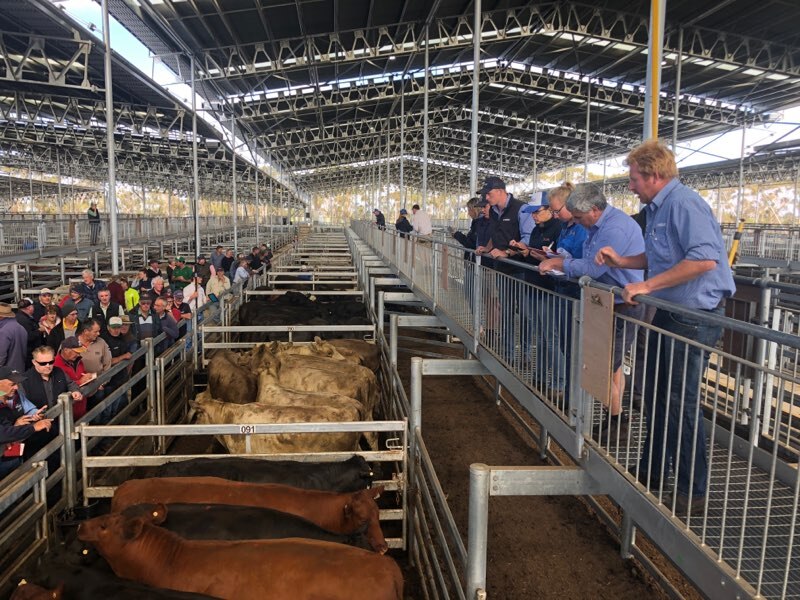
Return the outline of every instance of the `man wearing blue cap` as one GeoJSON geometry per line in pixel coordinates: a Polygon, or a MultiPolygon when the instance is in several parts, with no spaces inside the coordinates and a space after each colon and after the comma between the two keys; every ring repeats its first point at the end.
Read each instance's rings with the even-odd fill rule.
{"type": "Polygon", "coordinates": [[[398,231],[401,238],[405,238],[407,235],[413,231],[413,227],[407,217],[408,211],[404,208],[399,211],[399,216],[395,223],[395,229],[398,231]]]}
{"type": "Polygon", "coordinates": [[[376,219],[376,226],[381,230],[385,230],[385,217],[381,211],[377,208],[373,208],[373,214],[376,219]]]}

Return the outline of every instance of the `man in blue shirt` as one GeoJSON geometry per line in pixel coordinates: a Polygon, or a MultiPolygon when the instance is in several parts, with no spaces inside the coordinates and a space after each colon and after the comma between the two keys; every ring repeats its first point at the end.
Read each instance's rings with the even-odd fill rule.
{"type": "MultiPolygon", "coordinates": [[[[680,183],[673,153],[660,141],[648,141],[631,151],[626,160],[630,170],[630,188],[647,207],[647,223],[645,237],[645,252],[622,257],[611,245],[600,249],[595,259],[599,263],[621,268],[648,269],[648,279],[626,285],[623,300],[634,304],[636,295],[648,294],[689,309],[723,314],[725,300],[734,294],[735,288],[719,226],[709,206],[697,193],[680,183]]],[[[707,487],[708,473],[703,414],[697,409],[700,380],[708,362],[708,351],[698,346],[678,341],[670,336],[651,333],[648,351],[647,380],[644,399],[648,420],[647,435],[639,467],[639,479],[651,487],[660,488],[672,468],[677,482],[677,496],[674,500],[676,514],[702,513],[707,487]]],[[[707,347],[714,347],[722,334],[722,328],[699,317],[682,312],[657,309],[652,325],[707,347]]]]}
{"type": "MultiPolygon", "coordinates": [[[[539,266],[541,274],[556,270],[575,280],[585,275],[608,285],[623,287],[629,284],[643,281],[643,270],[614,268],[596,263],[593,258],[602,247],[612,246],[618,254],[625,256],[644,252],[645,247],[641,229],[631,217],[618,209],[609,205],[600,187],[594,184],[579,185],[566,200],[566,208],[576,222],[588,232],[581,251],[583,258],[568,258],[560,257],[545,259],[539,266]]],[[[635,336],[635,326],[617,317],[615,325],[612,390],[608,414],[601,427],[601,432],[610,427],[612,435],[627,429],[627,421],[623,419],[622,404],[625,382],[622,366],[624,355],[629,350],[635,336]]],[[[644,307],[638,304],[631,305],[618,298],[615,302],[615,312],[639,320],[644,317],[644,307]]]]}

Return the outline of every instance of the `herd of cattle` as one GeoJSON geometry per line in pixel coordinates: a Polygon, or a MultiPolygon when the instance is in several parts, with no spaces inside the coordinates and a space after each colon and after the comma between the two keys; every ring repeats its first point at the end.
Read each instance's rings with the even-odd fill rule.
{"type": "MultiPolygon", "coordinates": [[[[57,552],[48,553],[16,589],[12,598],[134,598],[339,599],[402,600],[404,580],[399,566],[386,554],[388,547],[380,524],[377,500],[385,490],[371,485],[379,474],[358,454],[342,462],[277,461],[235,456],[170,462],[152,470],[152,478],[127,480],[115,490],[109,514],[79,522],[76,542],[57,552]]],[[[314,340],[309,345],[270,341],[245,352],[217,351],[207,365],[208,387],[190,403],[190,419],[200,424],[306,423],[372,421],[381,396],[377,378],[379,351],[376,345],[357,339],[314,340]]],[[[320,302],[289,292],[276,302],[247,302],[240,309],[240,324],[291,324],[368,323],[362,302],[320,302]]],[[[367,432],[219,435],[219,440],[231,454],[350,452],[361,449],[361,436],[369,449],[378,449],[377,435],[367,432]]]]}
{"type": "Polygon", "coordinates": [[[79,599],[112,598],[118,599],[217,598],[256,599],[268,598],[401,600],[403,596],[403,574],[393,559],[384,555],[388,548],[380,526],[377,499],[383,491],[382,487],[369,488],[375,474],[361,456],[354,456],[345,462],[315,463],[264,460],[235,457],[190,460],[164,464],[154,478],[129,480],[118,487],[112,499],[110,514],[80,522],[76,537],[95,549],[69,547],[60,553],[51,553],[16,590],[12,599],[75,598],[79,599]]]}

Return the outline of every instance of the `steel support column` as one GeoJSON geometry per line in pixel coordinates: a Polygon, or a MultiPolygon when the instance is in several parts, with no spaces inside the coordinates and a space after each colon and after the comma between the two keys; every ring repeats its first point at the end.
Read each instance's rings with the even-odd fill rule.
{"type": "Polygon", "coordinates": [[[192,167],[193,189],[192,211],[194,222],[195,255],[199,254],[201,246],[199,208],[198,152],[197,137],[197,115],[195,81],[195,65],[194,56],[190,56],[191,79],[190,77],[191,88],[192,129],[192,167]]]}
{"type": "Polygon", "coordinates": [[[673,118],[672,147],[673,153],[677,153],[677,145],[679,122],[680,96],[681,90],[682,65],[683,47],[683,29],[681,26],[678,33],[678,48],[676,69],[675,92],[673,118]]]}
{"type": "Polygon", "coordinates": [[[658,124],[661,76],[661,64],[663,56],[663,42],[665,15],[667,0],[651,0],[651,10],[649,24],[649,36],[647,61],[646,96],[644,119],[643,140],[658,139],[658,124]]]}
{"type": "Polygon", "coordinates": [[[475,0],[474,5],[473,34],[473,70],[471,114],[471,149],[470,172],[470,194],[477,190],[478,148],[478,124],[480,63],[481,15],[481,0],[475,0]]]}
{"type": "Polygon", "coordinates": [[[422,208],[427,211],[428,189],[428,162],[429,116],[428,114],[429,102],[429,27],[426,23],[425,32],[424,74],[423,119],[423,153],[422,176],[422,208]]]}
{"type": "Polygon", "coordinates": [[[119,243],[117,223],[116,178],[114,132],[115,127],[112,80],[112,63],[108,0],[102,0],[101,6],[103,23],[103,41],[105,48],[104,62],[105,84],[106,133],[107,139],[108,173],[107,202],[106,210],[109,214],[109,225],[111,237],[111,260],[112,274],[116,276],[119,272],[118,264],[119,260],[119,243]]]}

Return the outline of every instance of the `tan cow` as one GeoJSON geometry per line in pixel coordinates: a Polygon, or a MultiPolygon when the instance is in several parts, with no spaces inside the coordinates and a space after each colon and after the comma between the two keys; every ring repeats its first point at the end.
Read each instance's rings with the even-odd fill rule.
{"type": "MultiPolygon", "coordinates": [[[[190,403],[195,415],[196,422],[200,424],[262,424],[285,423],[353,422],[360,420],[360,410],[353,405],[337,407],[323,406],[270,406],[259,403],[235,404],[210,399],[200,393],[197,398],[190,403]]],[[[340,433],[299,433],[232,435],[217,436],[221,443],[233,454],[242,454],[247,452],[246,441],[249,436],[251,452],[258,454],[329,452],[351,452],[359,449],[360,432],[344,432],[340,433]]]]}
{"type": "Polygon", "coordinates": [[[332,339],[327,342],[339,351],[338,352],[346,357],[351,356],[357,356],[360,360],[360,364],[372,370],[373,372],[377,372],[380,366],[380,350],[377,344],[357,339],[332,339]]]}
{"type": "Polygon", "coordinates": [[[212,397],[227,402],[239,404],[254,402],[258,393],[258,381],[257,374],[248,366],[242,366],[243,357],[227,350],[222,350],[214,354],[208,365],[208,389],[212,397]]]}
{"type": "Polygon", "coordinates": [[[368,415],[373,415],[378,402],[378,385],[376,375],[368,368],[348,362],[312,356],[278,355],[278,369],[273,366],[265,369],[261,382],[268,382],[270,378],[278,385],[296,390],[335,393],[357,399],[366,407],[368,415]]]}

